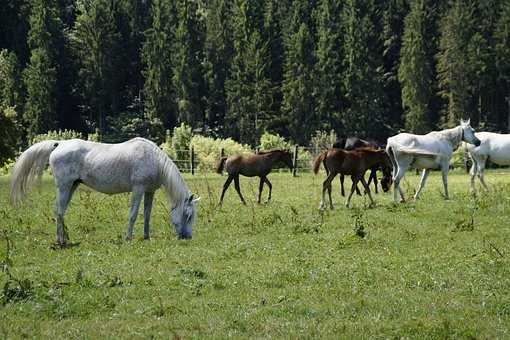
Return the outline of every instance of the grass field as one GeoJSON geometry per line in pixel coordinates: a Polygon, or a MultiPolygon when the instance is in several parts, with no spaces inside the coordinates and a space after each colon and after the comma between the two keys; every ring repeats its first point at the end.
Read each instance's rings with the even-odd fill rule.
{"type": "MultiPolygon", "coordinates": [[[[242,206],[233,187],[228,190],[223,207],[218,210],[216,204],[225,177],[214,175],[185,176],[191,189],[202,196],[192,241],[178,241],[168,224],[167,205],[162,192],[158,194],[153,211],[151,241],[142,241],[142,217],[137,220],[133,242],[123,241],[127,220],[129,195],[108,196],[91,192],[82,187],[75,195],[65,218],[71,240],[80,244],[69,249],[54,249],[53,201],[55,194],[52,177],[45,177],[41,189],[32,192],[22,209],[15,210],[7,204],[8,178],[0,176],[0,255],[4,270],[1,274],[0,338],[36,337],[41,338],[185,338],[266,337],[293,338],[510,338],[510,217],[510,173],[495,169],[486,174],[492,191],[474,198],[469,195],[467,175],[459,170],[449,173],[451,201],[444,201],[440,194],[442,186],[438,172],[431,175],[420,201],[394,205],[391,194],[374,195],[377,205],[374,209],[363,209],[366,199],[356,196],[353,200],[354,209],[345,209],[335,180],[334,193],[335,210],[322,213],[318,210],[323,175],[304,174],[296,179],[285,173],[269,175],[273,185],[273,201],[267,205],[255,205],[257,181],[241,178],[241,188],[249,204],[242,206]],[[10,252],[6,250],[7,238],[11,242],[10,252]]],[[[409,173],[404,186],[410,198],[419,176],[409,173]]]]}

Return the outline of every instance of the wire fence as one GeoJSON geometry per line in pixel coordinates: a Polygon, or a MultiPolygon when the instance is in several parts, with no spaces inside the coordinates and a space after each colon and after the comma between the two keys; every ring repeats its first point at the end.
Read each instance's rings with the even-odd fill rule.
{"type": "MultiPolygon", "coordinates": [[[[213,171],[210,162],[212,157],[215,163],[219,161],[221,157],[230,155],[225,153],[223,149],[215,156],[208,153],[207,158],[208,162],[202,161],[192,146],[189,150],[182,149],[174,150],[176,155],[172,159],[181,172],[194,174],[200,172],[200,173],[213,171]]],[[[275,171],[288,172],[292,172],[294,176],[301,172],[308,172],[312,171],[312,162],[319,153],[324,150],[317,147],[311,147],[295,146],[291,149],[293,164],[293,169],[291,170],[283,164],[278,164],[273,168],[275,171]]],[[[253,149],[249,151],[254,154],[258,153],[259,149],[253,149]]]]}

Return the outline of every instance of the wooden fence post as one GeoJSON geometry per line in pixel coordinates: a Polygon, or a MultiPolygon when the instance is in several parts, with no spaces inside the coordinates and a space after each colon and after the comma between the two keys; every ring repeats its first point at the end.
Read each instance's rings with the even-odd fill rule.
{"type": "Polygon", "coordinates": [[[191,170],[191,174],[194,175],[194,148],[192,144],[190,151],[190,162],[191,170]]]}
{"type": "Polygon", "coordinates": [[[220,153],[220,161],[221,159],[222,158],[224,157],[224,148],[221,148],[220,153]]]}
{"type": "Polygon", "coordinates": [[[298,145],[295,145],[294,149],[293,162],[293,167],[292,171],[293,177],[296,177],[297,170],[298,152],[298,145]]]}

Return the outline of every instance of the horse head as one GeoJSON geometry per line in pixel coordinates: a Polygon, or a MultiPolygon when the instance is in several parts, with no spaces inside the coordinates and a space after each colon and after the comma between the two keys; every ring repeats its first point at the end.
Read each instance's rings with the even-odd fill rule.
{"type": "Polygon", "coordinates": [[[470,118],[466,121],[465,121],[461,119],[460,123],[461,131],[461,140],[474,145],[478,147],[481,143],[481,142],[475,135],[475,131],[470,125],[470,118]]]}
{"type": "Polygon", "coordinates": [[[200,197],[195,198],[193,194],[190,194],[184,201],[178,203],[172,208],[171,213],[171,220],[174,225],[177,234],[179,239],[192,239],[192,228],[196,215],[196,205],[200,198],[200,197]]]}
{"type": "Polygon", "coordinates": [[[285,164],[291,170],[293,170],[294,165],[293,167],[292,153],[287,149],[283,150],[279,150],[280,155],[280,159],[279,160],[285,164]]]}

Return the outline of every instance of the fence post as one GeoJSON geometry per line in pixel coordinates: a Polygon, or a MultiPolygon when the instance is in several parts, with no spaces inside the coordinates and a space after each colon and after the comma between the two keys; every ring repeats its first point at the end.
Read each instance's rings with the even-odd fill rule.
{"type": "Polygon", "coordinates": [[[220,153],[220,161],[221,159],[222,158],[224,157],[224,148],[221,148],[220,153]]]}
{"type": "Polygon", "coordinates": [[[192,144],[190,151],[190,162],[191,170],[191,174],[194,175],[194,148],[192,144]]]}
{"type": "Polygon", "coordinates": [[[298,145],[295,145],[294,149],[293,162],[293,167],[292,171],[293,177],[296,177],[297,170],[298,152],[298,145]]]}

